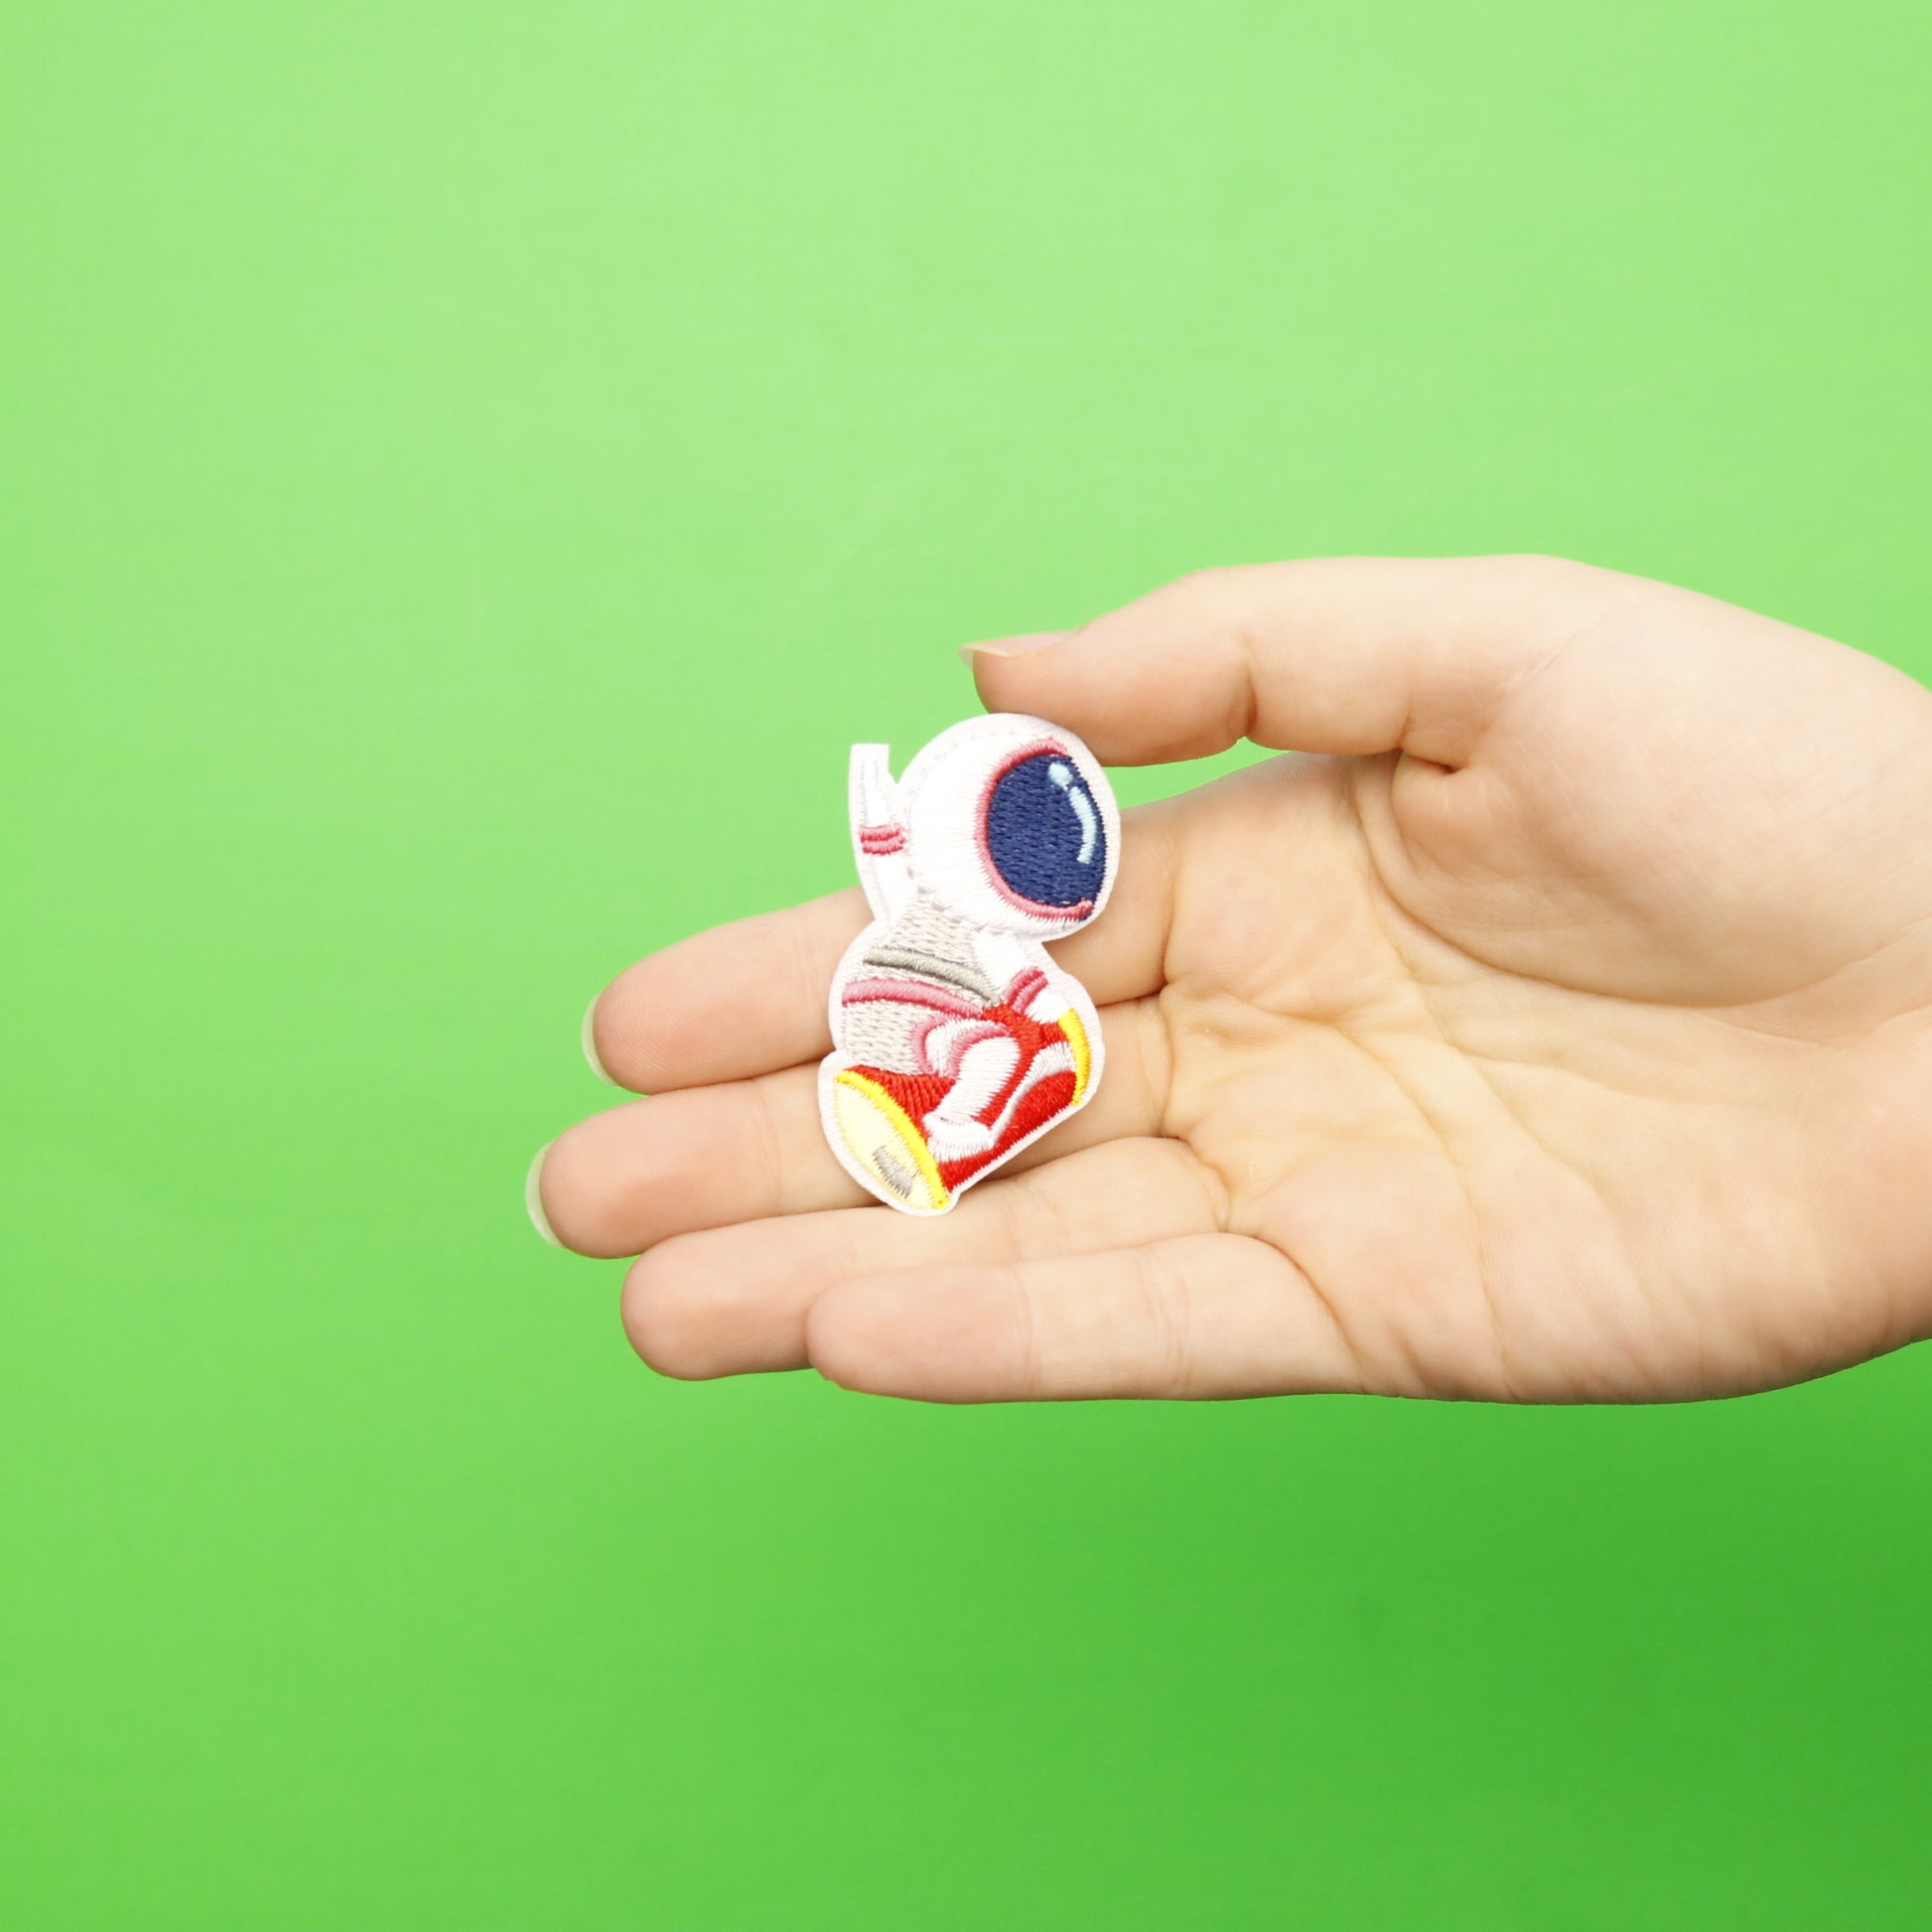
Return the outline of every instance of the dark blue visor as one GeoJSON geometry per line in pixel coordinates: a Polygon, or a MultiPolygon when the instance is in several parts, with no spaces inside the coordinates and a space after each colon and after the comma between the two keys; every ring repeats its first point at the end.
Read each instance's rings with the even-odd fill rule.
{"type": "Polygon", "coordinates": [[[1008,890],[1019,897],[1046,907],[1069,909],[1097,900],[1107,866],[1106,828],[1098,805],[1070,759],[1044,751],[1012,764],[995,783],[986,808],[986,846],[991,861],[1008,890]]]}

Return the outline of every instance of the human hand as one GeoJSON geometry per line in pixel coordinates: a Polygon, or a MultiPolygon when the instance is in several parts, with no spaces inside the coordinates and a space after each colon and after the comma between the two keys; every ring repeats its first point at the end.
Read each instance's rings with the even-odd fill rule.
{"type": "Polygon", "coordinates": [[[1548,559],[1318,561],[1204,573],[1060,637],[979,646],[973,668],[985,703],[1065,723],[1111,764],[1200,758],[1246,738],[1293,752],[1126,817],[1116,895],[1103,919],[1053,950],[1101,1004],[1108,1074],[1093,1103],[935,1222],[868,1204],[822,1143],[813,1088],[834,962],[868,915],[857,890],[698,935],[631,967],[597,1002],[594,1045],[615,1079],[652,1094],[571,1128],[541,1161],[540,1205],[562,1243],[590,1255],[640,1254],[623,1292],[626,1329],[647,1362],[681,1377],[811,1366],[850,1388],[943,1400],[1101,1396],[1231,1396],[1317,1390],[1549,1401],[1697,1397],[1772,1387],[1932,1333],[1932,693],[1849,648],[1682,590],[1548,559]]]}

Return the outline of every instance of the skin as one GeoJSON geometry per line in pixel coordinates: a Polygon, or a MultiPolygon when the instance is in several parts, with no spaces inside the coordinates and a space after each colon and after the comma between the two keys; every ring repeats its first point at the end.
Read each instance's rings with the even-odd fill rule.
{"type": "Polygon", "coordinates": [[[1241,1396],[1315,1390],[1529,1401],[1680,1399],[1765,1389],[1871,1356],[1932,1332],[1932,693],[1850,648],[1682,590],[1552,559],[1307,561],[1198,574],[1073,631],[971,648],[984,703],[1065,723],[1111,764],[1196,759],[1245,738],[1290,754],[1126,817],[1117,893],[1104,918],[1054,950],[1102,1005],[1108,1075],[1093,1105],[932,1223],[867,1204],[824,1147],[812,1095],[833,963],[866,916],[857,891],[700,934],[634,965],[599,997],[587,1036],[613,1078],[649,1095],[574,1126],[541,1159],[539,1205],[561,1243],[589,1255],[637,1254],[622,1299],[631,1342],[662,1373],[698,1378],[811,1366],[847,1388],[935,1400],[1241,1396]]]}

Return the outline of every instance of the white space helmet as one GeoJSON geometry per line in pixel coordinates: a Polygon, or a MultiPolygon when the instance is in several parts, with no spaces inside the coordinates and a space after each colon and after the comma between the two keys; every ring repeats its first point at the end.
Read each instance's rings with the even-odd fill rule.
{"type": "Polygon", "coordinates": [[[1062,728],[1020,714],[992,714],[954,726],[922,747],[898,782],[909,869],[918,887],[952,912],[980,928],[1041,938],[1061,937],[1087,923],[1104,907],[1118,863],[1119,813],[1104,771],[1081,741],[1062,728]]]}

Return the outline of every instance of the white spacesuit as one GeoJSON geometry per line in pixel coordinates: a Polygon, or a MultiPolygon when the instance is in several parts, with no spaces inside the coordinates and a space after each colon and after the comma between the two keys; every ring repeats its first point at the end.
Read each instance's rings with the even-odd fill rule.
{"type": "Polygon", "coordinates": [[[1110,890],[1118,851],[1118,815],[1104,773],[1074,736],[1036,719],[999,713],[954,727],[924,747],[895,785],[882,745],[853,748],[850,812],[859,874],[876,919],[846,953],[834,982],[830,1010],[835,1048],[821,1070],[821,1104],[829,1141],[847,1170],[880,1198],[913,1213],[942,1213],[962,1190],[1091,1097],[1101,1069],[1098,1022],[1084,989],[1051,961],[1040,942],[1075,931],[1099,913],[1110,890]]]}

